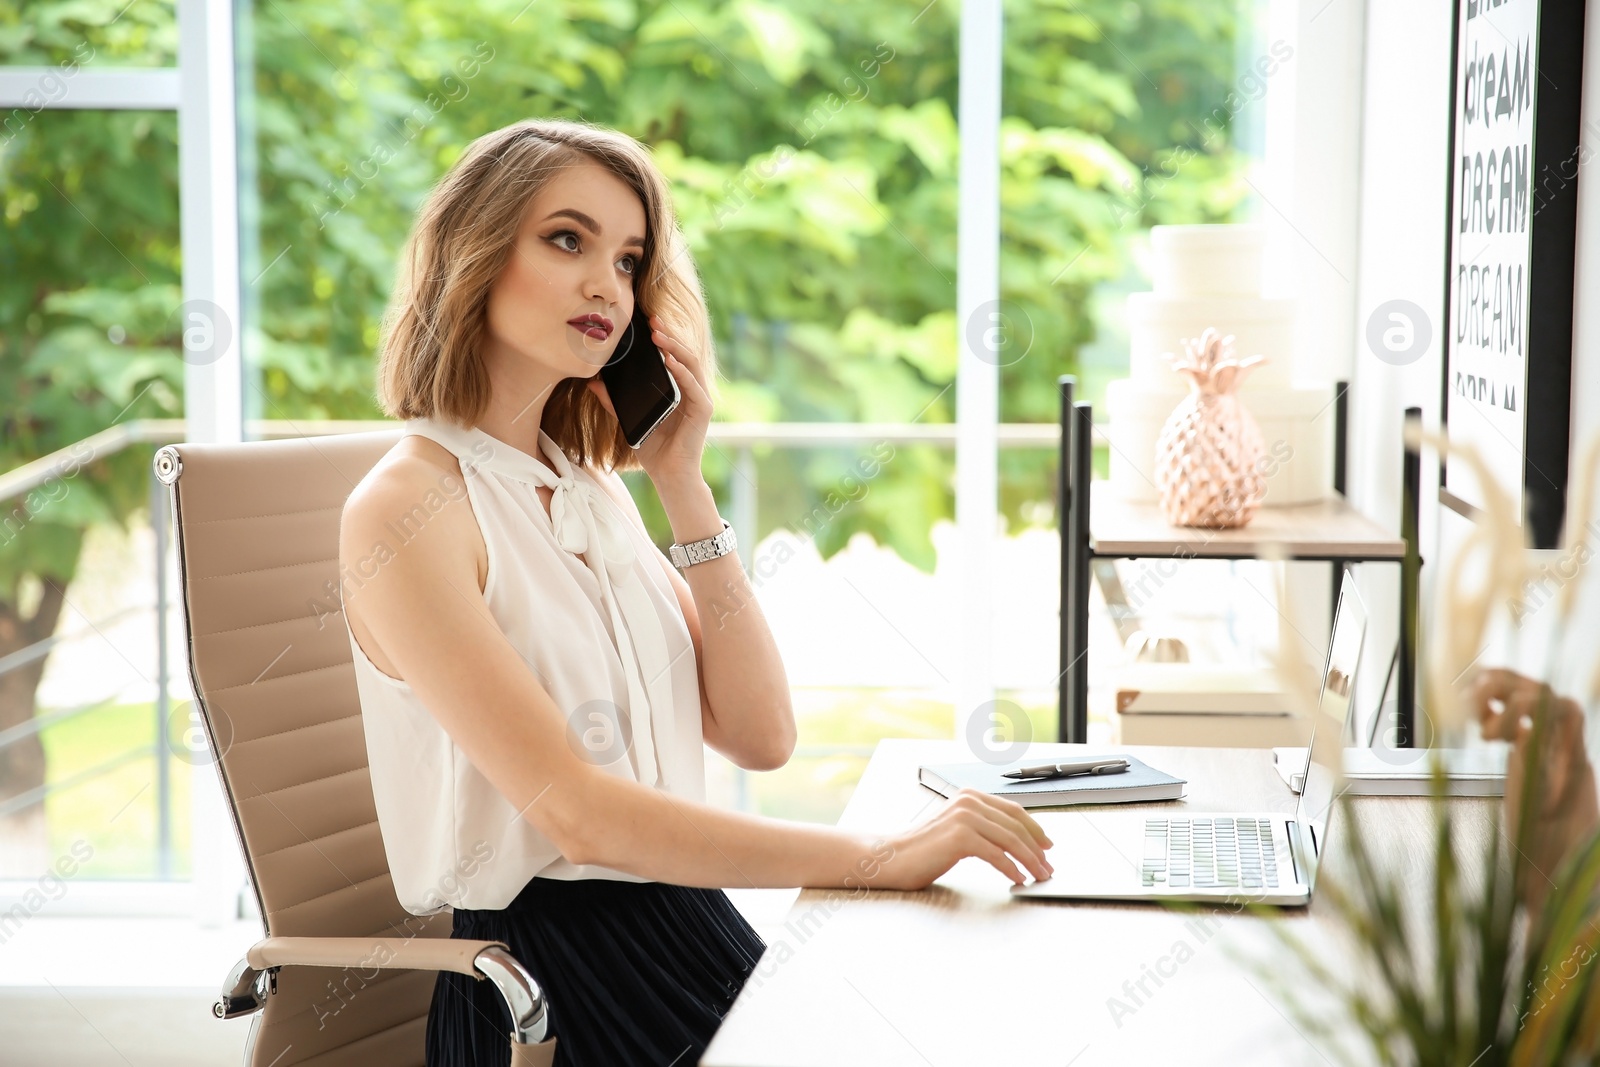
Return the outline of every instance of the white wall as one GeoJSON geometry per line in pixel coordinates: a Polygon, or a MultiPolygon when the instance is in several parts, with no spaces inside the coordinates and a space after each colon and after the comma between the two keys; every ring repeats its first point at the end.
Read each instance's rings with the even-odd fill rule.
{"type": "MultiPolygon", "coordinates": [[[[1399,529],[1401,507],[1402,423],[1406,407],[1421,406],[1425,427],[1438,429],[1441,397],[1441,326],[1447,216],[1446,201],[1450,2],[1431,0],[1427,3],[1368,3],[1365,33],[1358,257],[1350,403],[1349,498],[1353,504],[1389,529],[1399,529]],[[1379,360],[1365,345],[1365,325],[1376,306],[1395,299],[1409,300],[1426,310],[1433,339],[1423,357],[1406,367],[1379,360]]],[[[1358,580],[1370,614],[1363,690],[1370,708],[1398,635],[1398,567],[1376,564],[1363,568],[1358,580]]],[[[1438,558],[1438,500],[1435,458],[1425,452],[1419,527],[1425,590],[1438,558]]]]}
{"type": "Polygon", "coordinates": [[[1295,379],[1326,382],[1349,375],[1356,335],[1353,315],[1357,293],[1359,188],[1353,177],[1361,149],[1361,66],[1364,5],[1352,0],[1272,0],[1268,9],[1266,41],[1287,41],[1294,49],[1292,60],[1283,64],[1266,96],[1266,147],[1260,171],[1251,178],[1258,199],[1257,218],[1268,230],[1267,291],[1277,294],[1276,278],[1296,280],[1295,379]]]}
{"type": "MultiPolygon", "coordinates": [[[[1254,220],[1267,229],[1266,292],[1296,297],[1294,377],[1302,382],[1330,382],[1350,378],[1356,339],[1359,195],[1358,166],[1361,150],[1361,72],[1365,14],[1361,0],[1267,0],[1262,50],[1281,41],[1292,47],[1292,57],[1275,72],[1266,98],[1264,158],[1249,177],[1255,200],[1254,220]]],[[[1306,639],[1299,650],[1311,668],[1320,669],[1331,615],[1329,565],[1319,563],[1289,563],[1284,599],[1278,606],[1295,632],[1306,639]]],[[[1330,405],[1318,419],[1331,444],[1334,409],[1330,405]]]]}

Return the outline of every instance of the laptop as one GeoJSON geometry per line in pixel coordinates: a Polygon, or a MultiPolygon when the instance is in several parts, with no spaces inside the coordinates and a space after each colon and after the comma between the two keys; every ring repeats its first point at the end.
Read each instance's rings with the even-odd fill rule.
{"type": "Polygon", "coordinates": [[[1047,853],[1056,872],[1052,878],[1011,887],[1012,896],[1116,900],[1244,901],[1292,907],[1310,903],[1341,767],[1343,737],[1350,721],[1356,672],[1366,631],[1366,614],[1347,571],[1343,579],[1304,771],[1304,784],[1293,814],[1257,811],[1176,813],[1165,810],[1056,812],[1032,813],[1055,844],[1047,853]]]}

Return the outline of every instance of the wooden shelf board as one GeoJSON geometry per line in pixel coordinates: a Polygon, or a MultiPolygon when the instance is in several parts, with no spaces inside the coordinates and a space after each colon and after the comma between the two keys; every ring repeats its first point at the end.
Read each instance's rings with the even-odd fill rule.
{"type": "Polygon", "coordinates": [[[1299,559],[1403,560],[1406,543],[1357,511],[1338,495],[1321,502],[1296,506],[1259,508],[1249,523],[1237,529],[1213,530],[1174,526],[1166,521],[1157,505],[1130,503],[1112,496],[1108,482],[1091,482],[1090,544],[1095,556],[1136,557],[1174,555],[1202,558],[1234,558],[1262,556],[1264,546],[1275,543],[1278,555],[1299,559]]]}

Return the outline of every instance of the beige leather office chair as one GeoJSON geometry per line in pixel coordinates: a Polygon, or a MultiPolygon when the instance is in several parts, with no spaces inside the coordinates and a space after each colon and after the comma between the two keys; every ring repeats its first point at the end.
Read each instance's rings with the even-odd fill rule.
{"type": "Polygon", "coordinates": [[[548,1067],[555,1055],[543,994],[532,978],[499,942],[450,940],[451,914],[413,917],[397,901],[376,817],[357,690],[339,595],[338,531],[342,509],[352,488],[401,436],[395,430],[231,445],[176,444],[161,448],[153,459],[157,476],[169,487],[182,587],[182,606],[194,693],[264,919],[265,934],[228,977],[214,1012],[220,1019],[254,1014],[246,1059],[248,1067],[422,1065],[427,1015],[438,970],[453,970],[495,983],[510,1010],[512,1062],[519,1067],[548,1067]]]}

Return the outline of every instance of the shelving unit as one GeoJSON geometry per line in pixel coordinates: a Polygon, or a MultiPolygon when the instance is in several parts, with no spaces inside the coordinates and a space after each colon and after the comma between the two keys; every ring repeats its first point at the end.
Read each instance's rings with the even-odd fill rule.
{"type": "MultiPolygon", "coordinates": [[[[1269,543],[1276,558],[1336,563],[1332,584],[1336,594],[1342,565],[1370,562],[1391,562],[1401,567],[1400,626],[1396,736],[1400,747],[1411,745],[1415,686],[1415,610],[1420,562],[1416,552],[1416,519],[1420,469],[1415,453],[1406,452],[1403,475],[1405,497],[1400,535],[1393,535],[1345,502],[1344,483],[1347,414],[1344,383],[1337,383],[1334,497],[1314,504],[1259,509],[1250,523],[1240,528],[1214,531],[1168,524],[1156,504],[1133,504],[1113,498],[1106,484],[1091,481],[1093,411],[1089,402],[1074,402],[1075,377],[1060,376],[1061,444],[1058,491],[1061,544],[1061,624],[1058,717],[1061,741],[1086,742],[1087,712],[1088,594],[1093,559],[1171,556],[1186,559],[1258,559],[1269,543]]],[[[1406,418],[1421,418],[1418,409],[1409,409],[1406,418]]]]}

